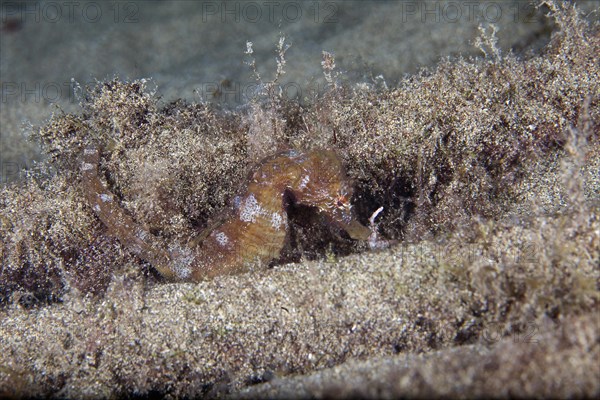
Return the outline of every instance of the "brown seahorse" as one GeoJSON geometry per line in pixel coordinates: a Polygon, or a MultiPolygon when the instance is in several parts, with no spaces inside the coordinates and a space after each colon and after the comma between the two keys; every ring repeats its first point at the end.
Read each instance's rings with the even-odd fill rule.
{"type": "Polygon", "coordinates": [[[89,147],[84,150],[81,166],[84,191],[89,204],[111,234],[133,253],[150,263],[167,279],[197,281],[219,275],[240,272],[255,262],[267,262],[278,256],[285,243],[288,223],[286,208],[289,202],[315,207],[354,239],[367,240],[371,234],[371,230],[358,222],[350,204],[353,189],[346,176],[340,159],[334,151],[318,150],[305,153],[290,151],[275,156],[263,162],[253,174],[245,192],[236,203],[235,211],[227,221],[207,233],[202,241],[191,240],[184,245],[180,243],[166,243],[136,222],[126,213],[99,174],[100,151],[98,147],[89,147]]]}

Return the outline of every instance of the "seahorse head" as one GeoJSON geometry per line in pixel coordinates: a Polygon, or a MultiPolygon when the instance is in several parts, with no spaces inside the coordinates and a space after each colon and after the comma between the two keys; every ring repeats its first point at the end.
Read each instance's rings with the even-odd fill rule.
{"type": "Polygon", "coordinates": [[[335,152],[327,150],[319,150],[310,153],[302,159],[294,185],[295,193],[300,203],[317,207],[319,211],[328,216],[332,222],[344,229],[353,239],[366,240],[370,234],[370,230],[358,222],[350,201],[353,194],[353,189],[350,181],[346,176],[341,159],[335,152]]]}

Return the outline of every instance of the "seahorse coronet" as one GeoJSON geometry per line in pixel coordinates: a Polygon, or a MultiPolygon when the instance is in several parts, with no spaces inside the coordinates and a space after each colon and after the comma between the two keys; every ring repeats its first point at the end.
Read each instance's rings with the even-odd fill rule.
{"type": "Polygon", "coordinates": [[[368,240],[372,232],[357,220],[349,200],[352,196],[352,186],[344,171],[341,159],[334,151],[322,149],[304,152],[294,150],[278,154],[264,160],[252,175],[245,192],[233,199],[234,206],[231,217],[215,227],[198,241],[190,239],[185,246],[179,242],[166,243],[134,220],[121,206],[99,174],[100,151],[97,146],[90,146],[83,150],[81,166],[83,189],[90,207],[106,227],[109,234],[115,236],[125,248],[151,264],[167,279],[183,281],[198,281],[219,275],[241,272],[256,262],[265,264],[277,257],[284,246],[288,229],[287,202],[291,198],[295,203],[314,207],[347,232],[353,239],[368,240]]]}

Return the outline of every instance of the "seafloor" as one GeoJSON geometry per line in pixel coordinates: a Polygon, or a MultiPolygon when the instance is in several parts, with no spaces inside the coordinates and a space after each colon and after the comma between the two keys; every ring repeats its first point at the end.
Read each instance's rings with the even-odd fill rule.
{"type": "MultiPolygon", "coordinates": [[[[600,393],[600,59],[599,26],[568,3],[549,2],[542,9],[550,15],[530,30],[530,52],[516,55],[501,49],[490,26],[472,43],[486,58],[449,60],[388,85],[379,79],[361,83],[327,57],[314,63],[324,82],[320,96],[293,102],[276,90],[279,82],[258,81],[263,95],[232,109],[212,104],[161,99],[143,80],[111,78],[82,88],[80,103],[29,130],[44,154],[46,167],[0,190],[0,395],[8,397],[110,398],[119,397],[373,397],[597,397],[600,393]],[[371,225],[391,246],[376,251],[336,230],[314,210],[290,210],[290,238],[280,260],[239,274],[196,283],[166,283],[149,264],[134,256],[96,217],[85,196],[79,167],[83,149],[91,143],[102,148],[101,171],[115,197],[133,218],[165,241],[182,241],[219,220],[260,160],[282,149],[330,148],[339,154],[356,189],[351,202],[364,225],[378,207],[385,209],[371,225]]],[[[293,72],[294,62],[278,53],[279,64],[293,72]]],[[[411,72],[411,68],[383,64],[382,69],[411,72]]]]}

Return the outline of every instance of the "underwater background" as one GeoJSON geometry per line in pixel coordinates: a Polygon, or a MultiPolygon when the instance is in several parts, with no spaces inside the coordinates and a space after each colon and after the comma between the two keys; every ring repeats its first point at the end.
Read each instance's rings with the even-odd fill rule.
{"type": "MultiPolygon", "coordinates": [[[[321,69],[322,50],[334,54],[337,70],[346,81],[392,87],[404,76],[434,65],[448,57],[485,55],[473,44],[481,27],[489,30],[492,24],[498,27],[498,46],[505,52],[512,51],[525,57],[548,42],[553,22],[544,16],[548,10],[523,1],[373,1],[186,1],[1,1],[0,76],[2,95],[0,110],[0,149],[1,179],[3,183],[20,179],[40,156],[36,145],[27,140],[28,133],[57,110],[76,111],[78,102],[75,87],[116,77],[123,79],[150,78],[165,102],[181,98],[193,101],[207,101],[233,108],[245,104],[255,91],[257,82],[248,64],[247,42],[251,42],[257,70],[265,82],[273,78],[276,68],[276,45],[283,36],[287,47],[285,73],[280,82],[285,95],[307,103],[323,90],[325,83],[321,69]]],[[[582,9],[593,8],[593,1],[578,2],[582,9]]]]}

